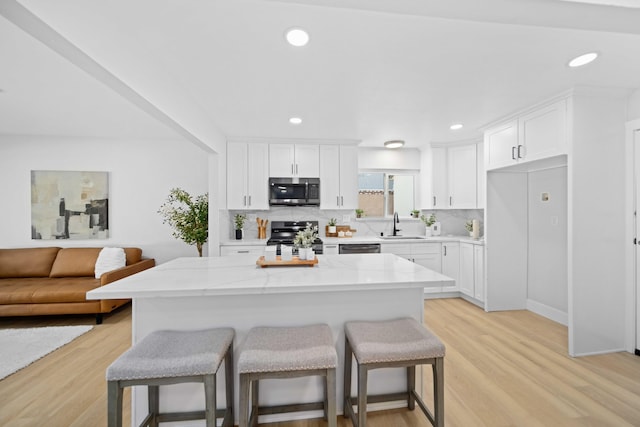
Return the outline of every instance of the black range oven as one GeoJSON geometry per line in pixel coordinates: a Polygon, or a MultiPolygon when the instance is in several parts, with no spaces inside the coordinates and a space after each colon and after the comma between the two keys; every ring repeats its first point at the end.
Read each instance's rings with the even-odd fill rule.
{"type": "MultiPolygon", "coordinates": [[[[271,236],[266,245],[277,245],[277,255],[281,255],[280,245],[294,246],[294,239],[298,231],[304,230],[309,222],[313,228],[313,226],[318,226],[318,221],[271,221],[271,236]]],[[[321,239],[317,238],[312,244],[312,248],[316,254],[323,254],[323,243],[321,239]]],[[[297,255],[297,248],[294,247],[293,251],[294,255],[297,255]]]]}

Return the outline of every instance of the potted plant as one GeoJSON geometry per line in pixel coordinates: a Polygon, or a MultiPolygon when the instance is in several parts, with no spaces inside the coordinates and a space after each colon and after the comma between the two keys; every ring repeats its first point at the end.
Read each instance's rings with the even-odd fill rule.
{"type": "Polygon", "coordinates": [[[465,227],[466,229],[469,233],[470,237],[473,237],[473,221],[471,220],[467,220],[465,223],[465,227]]]}
{"type": "Polygon", "coordinates": [[[337,219],[335,218],[330,218],[328,222],[328,233],[333,234],[337,233],[336,232],[337,219]]]}
{"type": "Polygon", "coordinates": [[[172,188],[166,201],[162,204],[157,212],[163,217],[163,223],[168,224],[174,229],[172,235],[190,245],[196,245],[199,256],[202,257],[202,250],[203,244],[208,240],[208,193],[194,197],[184,190],[177,188],[172,188]]]}
{"type": "Polygon", "coordinates": [[[419,216],[420,211],[415,209],[411,211],[411,216],[414,218],[418,218],[419,216]]]}
{"type": "Polygon", "coordinates": [[[313,226],[308,222],[305,228],[306,229],[298,231],[294,239],[294,244],[298,249],[298,255],[300,260],[311,260],[315,259],[315,254],[313,251],[312,246],[313,242],[317,239],[318,235],[318,226],[313,226]]]}
{"type": "Polygon", "coordinates": [[[421,215],[420,218],[424,223],[426,227],[425,228],[425,236],[429,238],[432,234],[432,228],[431,230],[432,225],[436,222],[436,217],[433,213],[429,216],[421,215]]]}
{"type": "Polygon", "coordinates": [[[243,236],[243,229],[244,223],[246,219],[246,214],[235,214],[234,216],[235,232],[235,236],[236,240],[241,240],[243,236]]]}
{"type": "Polygon", "coordinates": [[[357,218],[361,218],[364,214],[364,210],[360,209],[355,209],[356,217],[357,218]]]}

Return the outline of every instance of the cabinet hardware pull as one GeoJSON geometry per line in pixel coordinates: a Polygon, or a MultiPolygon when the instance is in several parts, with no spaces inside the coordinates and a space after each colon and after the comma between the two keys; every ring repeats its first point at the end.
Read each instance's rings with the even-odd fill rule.
{"type": "Polygon", "coordinates": [[[521,147],[522,149],[523,145],[518,145],[517,148],[517,155],[519,159],[522,158],[521,151],[521,147]]]}
{"type": "Polygon", "coordinates": [[[516,160],[515,153],[516,148],[514,145],[512,148],[512,160],[516,160]]]}
{"type": "Polygon", "coordinates": [[[294,164],[291,164],[291,173],[293,176],[294,172],[294,164]]]}
{"type": "Polygon", "coordinates": [[[339,196],[336,196],[336,200],[337,206],[340,206],[339,196]]]}
{"type": "Polygon", "coordinates": [[[248,199],[248,206],[251,206],[251,197],[249,194],[248,199]]]}
{"type": "Polygon", "coordinates": [[[248,255],[249,251],[250,250],[238,250],[237,253],[247,253],[248,255]]]}
{"type": "Polygon", "coordinates": [[[433,196],[433,205],[435,208],[436,204],[436,196],[433,196]]]}
{"type": "Polygon", "coordinates": [[[298,164],[296,164],[295,167],[295,174],[298,175],[298,164]]]}
{"type": "Polygon", "coordinates": [[[443,246],[444,252],[444,256],[447,256],[447,246],[443,246]]]}
{"type": "Polygon", "coordinates": [[[344,206],[343,197],[344,196],[340,196],[340,206],[344,206]]]}
{"type": "Polygon", "coordinates": [[[243,199],[244,199],[243,202],[243,206],[246,206],[247,204],[247,196],[245,195],[243,199]]]}
{"type": "Polygon", "coordinates": [[[452,196],[450,196],[450,198],[449,205],[452,206],[452,196]]]}

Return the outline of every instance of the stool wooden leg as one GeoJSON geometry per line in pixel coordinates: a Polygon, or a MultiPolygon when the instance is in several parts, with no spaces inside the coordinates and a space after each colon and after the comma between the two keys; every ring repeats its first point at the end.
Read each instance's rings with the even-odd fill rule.
{"type": "Polygon", "coordinates": [[[239,406],[240,404],[239,413],[239,427],[248,427],[249,425],[250,408],[249,404],[250,396],[250,382],[247,375],[240,374],[240,387],[239,406]]]}
{"type": "Polygon", "coordinates": [[[343,389],[344,402],[343,407],[343,418],[349,418],[348,408],[351,408],[351,388],[352,366],[352,350],[349,341],[345,338],[344,374],[343,389]]]}
{"type": "Polygon", "coordinates": [[[216,410],[217,406],[216,383],[216,375],[214,374],[212,375],[205,375],[204,378],[205,400],[205,418],[207,427],[216,427],[216,410]]]}
{"type": "Polygon", "coordinates": [[[152,427],[158,427],[158,419],[157,417],[159,413],[159,386],[148,386],[148,399],[149,413],[151,416],[149,426],[152,427]]]}
{"type": "Polygon", "coordinates": [[[415,366],[411,366],[406,368],[407,374],[407,384],[408,402],[407,406],[409,410],[415,410],[415,397],[413,392],[415,391],[415,366]]]}
{"type": "Polygon", "coordinates": [[[358,409],[357,418],[358,416],[358,427],[366,427],[367,399],[367,377],[368,371],[367,367],[362,364],[358,364],[358,396],[357,394],[358,409]]]}
{"type": "Polygon", "coordinates": [[[123,394],[118,381],[108,381],[108,427],[122,427],[122,406],[123,394]]]}
{"type": "Polygon", "coordinates": [[[326,382],[326,401],[325,410],[327,413],[326,415],[328,423],[328,427],[337,427],[336,410],[336,369],[327,369],[327,374],[325,378],[326,382]]]}
{"type": "Polygon", "coordinates": [[[444,427],[444,358],[436,358],[435,362],[433,365],[434,389],[434,411],[435,427],[444,427]]]}
{"type": "Polygon", "coordinates": [[[233,409],[234,395],[234,375],[233,360],[234,362],[233,353],[233,343],[231,343],[225,357],[225,384],[226,388],[225,392],[226,396],[226,408],[225,417],[223,420],[222,427],[232,427],[234,424],[234,413],[233,409]]]}
{"type": "Polygon", "coordinates": [[[255,379],[252,383],[252,387],[251,400],[252,400],[251,407],[252,407],[250,420],[253,420],[252,427],[256,427],[258,425],[259,409],[259,380],[255,379]]]}

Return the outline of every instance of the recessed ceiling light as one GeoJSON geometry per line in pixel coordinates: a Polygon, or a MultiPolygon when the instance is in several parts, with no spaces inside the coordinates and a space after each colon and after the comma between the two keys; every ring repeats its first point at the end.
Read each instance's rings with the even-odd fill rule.
{"type": "Polygon", "coordinates": [[[460,123],[455,123],[457,124],[452,124],[450,127],[451,130],[458,130],[462,128],[464,126],[460,123]]]}
{"type": "Polygon", "coordinates": [[[384,142],[384,146],[387,148],[393,149],[394,148],[399,148],[403,146],[404,145],[404,141],[400,140],[392,140],[384,142]]]}
{"type": "Polygon", "coordinates": [[[598,57],[598,53],[594,52],[584,54],[573,59],[568,63],[569,67],[579,67],[587,64],[593,61],[598,57]]]}
{"type": "Polygon", "coordinates": [[[300,124],[302,123],[302,119],[298,117],[291,117],[289,120],[290,123],[296,125],[300,124]]]}
{"type": "Polygon", "coordinates": [[[300,28],[290,28],[285,35],[287,42],[292,45],[298,47],[305,46],[309,41],[309,34],[304,30],[300,28]]]}

